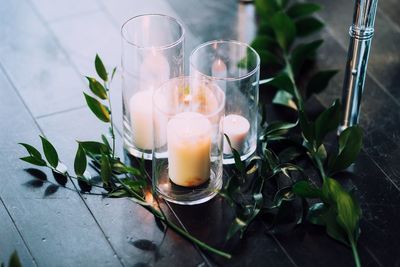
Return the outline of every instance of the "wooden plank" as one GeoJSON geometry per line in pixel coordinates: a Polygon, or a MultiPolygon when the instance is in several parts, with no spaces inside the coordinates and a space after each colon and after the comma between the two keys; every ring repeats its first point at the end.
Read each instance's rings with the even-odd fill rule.
{"type": "MultiPolygon", "coordinates": [[[[99,196],[89,196],[83,195],[88,206],[103,230],[109,241],[115,249],[116,253],[126,266],[130,266],[141,263],[167,265],[178,265],[183,262],[189,266],[193,266],[202,263],[202,259],[192,245],[170,230],[163,241],[163,234],[157,227],[153,216],[138,205],[127,199],[110,199],[99,196]],[[137,248],[131,243],[142,239],[148,240],[160,246],[157,254],[153,251],[144,251],[137,248]]],[[[108,132],[108,125],[97,120],[88,108],[86,109],[76,110],[39,119],[39,123],[45,133],[52,141],[56,147],[62,151],[62,158],[67,165],[73,169],[73,162],[77,148],[75,140],[100,140],[100,134],[108,132]]],[[[117,144],[117,155],[123,156],[121,139],[118,135],[117,144]]]]}
{"type": "Polygon", "coordinates": [[[2,39],[2,44],[0,47],[0,60],[2,64],[29,108],[32,112],[34,116],[42,116],[57,112],[82,106],[84,102],[80,97],[83,84],[83,79],[77,75],[74,69],[68,63],[68,58],[55,41],[52,35],[47,31],[45,26],[38,18],[26,1],[2,1],[0,8],[0,22],[2,26],[0,29],[0,35],[2,39]]]}
{"type": "MultiPolygon", "coordinates": [[[[119,266],[120,262],[114,257],[114,253],[98,225],[77,193],[70,190],[56,190],[47,183],[32,181],[32,176],[23,170],[31,166],[17,159],[27,154],[17,143],[24,142],[40,147],[38,135],[40,132],[32,117],[7,79],[1,71],[0,76],[0,96],[1,106],[0,119],[2,123],[2,135],[0,141],[0,156],[2,160],[0,164],[2,185],[0,189],[0,196],[14,222],[39,266],[74,266],[78,265],[85,266],[93,265],[104,266],[119,266]],[[91,258],[87,255],[97,255],[91,258]]],[[[54,182],[50,173],[46,172],[48,179],[54,182]]]]}
{"type": "Polygon", "coordinates": [[[26,245],[20,234],[14,224],[7,210],[0,199],[0,227],[1,231],[0,240],[0,263],[4,262],[7,266],[10,257],[13,252],[16,251],[22,264],[26,267],[33,266],[37,266],[35,261],[26,245]]]}

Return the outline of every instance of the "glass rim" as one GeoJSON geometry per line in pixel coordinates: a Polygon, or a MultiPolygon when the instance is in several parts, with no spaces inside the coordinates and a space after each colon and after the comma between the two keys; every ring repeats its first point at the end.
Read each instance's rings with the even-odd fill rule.
{"type": "Polygon", "coordinates": [[[182,43],[184,38],[185,32],[185,30],[182,23],[176,18],[165,14],[157,13],[151,13],[147,14],[143,14],[132,17],[127,20],[122,24],[120,32],[123,40],[129,44],[134,46],[139,49],[148,50],[146,49],[153,50],[164,50],[175,46],[180,43],[182,43]],[[171,43],[165,45],[157,46],[141,46],[129,40],[124,33],[124,30],[131,21],[138,19],[143,17],[162,17],[174,22],[178,25],[181,30],[181,33],[178,39],[171,43]]]}
{"type": "MultiPolygon", "coordinates": [[[[163,83],[155,90],[154,90],[152,99],[153,105],[153,109],[155,108],[159,111],[169,116],[174,116],[178,114],[180,113],[178,113],[170,114],[157,105],[157,101],[155,100],[156,96],[156,94],[160,92],[168,83],[171,83],[175,81],[181,80],[185,81],[183,82],[189,81],[190,84],[190,78],[194,77],[192,76],[179,76],[168,80],[163,83]]],[[[217,84],[217,88],[221,91],[223,98],[220,102],[216,110],[209,114],[205,114],[199,113],[201,114],[205,117],[208,118],[212,117],[218,114],[224,109],[225,103],[225,97],[226,97],[224,92],[217,84]]]]}
{"type": "Polygon", "coordinates": [[[260,68],[260,57],[259,55],[254,48],[252,48],[249,44],[235,40],[212,40],[206,42],[199,45],[192,51],[189,60],[189,64],[191,68],[192,66],[194,70],[201,75],[208,78],[209,79],[221,81],[235,81],[242,80],[251,76],[255,74],[260,68]],[[198,70],[198,69],[194,64],[192,60],[193,55],[198,51],[203,48],[210,45],[216,43],[230,43],[245,47],[251,51],[256,55],[257,63],[255,67],[250,71],[243,75],[236,77],[217,77],[208,75],[198,70]]]}

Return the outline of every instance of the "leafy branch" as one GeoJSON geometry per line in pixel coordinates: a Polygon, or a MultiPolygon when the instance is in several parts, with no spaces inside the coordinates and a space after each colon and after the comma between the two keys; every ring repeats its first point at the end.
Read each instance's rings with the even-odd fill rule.
{"type": "Polygon", "coordinates": [[[29,155],[21,158],[23,161],[37,166],[49,168],[55,176],[62,177],[63,182],[60,184],[65,185],[68,179],[72,179],[77,181],[82,193],[88,193],[95,187],[102,190],[104,195],[108,197],[127,197],[153,214],[156,220],[159,220],[179,234],[204,250],[208,251],[229,259],[231,255],[223,251],[217,249],[201,241],[168,219],[162,210],[157,198],[148,198],[147,196],[152,196],[150,180],[142,162],[138,168],[126,165],[115,155],[115,137],[110,96],[109,93],[112,80],[117,69],[114,68],[110,77],[100,57],[96,54],[95,63],[95,68],[98,75],[101,79],[100,81],[92,77],[86,77],[88,81],[90,90],[92,95],[84,93],[87,105],[94,115],[101,121],[109,124],[109,130],[111,137],[111,145],[105,135],[101,135],[101,142],[97,141],[77,141],[77,149],[74,161],[74,175],[70,173],[65,165],[59,158],[57,151],[50,141],[44,137],[40,136],[44,158],[40,151],[31,145],[24,143],[19,143],[25,148],[29,155]],[[87,169],[89,165],[98,173],[101,179],[100,183],[96,182],[91,176],[87,169]]]}
{"type": "MultiPolygon", "coordinates": [[[[240,231],[241,237],[255,218],[261,218],[273,231],[279,226],[300,223],[307,219],[311,223],[325,226],[328,235],[352,248],[356,266],[361,266],[356,244],[359,234],[359,221],[361,217],[361,211],[354,196],[348,192],[333,178],[336,173],[349,167],[356,159],[362,147],[362,130],[356,126],[348,128],[340,134],[337,146],[330,144],[332,150],[327,152],[326,143],[327,136],[338,129],[341,109],[339,101],[336,101],[313,121],[309,119],[305,109],[305,99],[316,93],[322,92],[328,84],[330,79],[336,74],[337,70],[324,70],[314,73],[308,81],[304,79],[306,72],[311,70],[306,66],[314,57],[323,40],[314,40],[305,42],[300,38],[308,36],[322,29],[324,24],[313,16],[314,12],[320,10],[320,6],[312,3],[294,3],[290,5],[288,0],[256,0],[256,10],[259,17],[259,32],[252,44],[261,57],[262,74],[269,77],[260,81],[261,86],[277,90],[271,103],[285,106],[295,111],[298,118],[296,122],[276,121],[264,127],[265,117],[260,126],[264,128],[260,137],[260,147],[258,155],[245,162],[241,161],[239,155],[234,151],[236,171],[222,190],[221,195],[235,208],[236,216],[227,234],[227,240],[240,231]],[[322,186],[318,188],[297,164],[308,158],[311,163],[304,166],[308,168],[313,167],[320,175],[322,186]],[[306,198],[319,201],[309,206],[306,198]],[[275,188],[271,192],[268,188],[275,188]]],[[[247,57],[240,64],[245,64],[247,57]]],[[[261,110],[265,109],[262,105],[261,110]]]]}

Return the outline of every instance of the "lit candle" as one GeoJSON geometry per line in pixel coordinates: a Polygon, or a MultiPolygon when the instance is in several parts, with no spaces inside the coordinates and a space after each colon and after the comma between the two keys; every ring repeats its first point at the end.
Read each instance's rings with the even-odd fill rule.
{"type": "Polygon", "coordinates": [[[153,90],[142,90],[133,95],[130,99],[129,104],[131,127],[133,139],[133,143],[137,148],[145,150],[149,150],[153,148],[153,111],[152,102],[153,90]]]}
{"type": "MultiPolygon", "coordinates": [[[[225,63],[220,59],[218,59],[214,61],[211,67],[212,75],[213,77],[220,78],[227,78],[227,67],[225,63]]],[[[223,90],[227,89],[226,88],[226,81],[224,80],[221,80],[217,81],[218,86],[223,90]]]]}
{"type": "Polygon", "coordinates": [[[168,159],[169,177],[172,181],[174,183],[181,186],[192,187],[200,185],[204,183],[209,179],[210,173],[210,161],[211,139],[211,122],[203,115],[196,112],[184,112],[175,116],[168,122],[167,129],[168,151],[168,159]]]}
{"type": "Polygon", "coordinates": [[[131,97],[129,103],[129,107],[132,133],[133,137],[133,142],[136,147],[143,150],[149,150],[153,149],[153,100],[152,98],[155,87],[156,88],[169,79],[170,73],[170,67],[166,58],[162,54],[157,53],[155,49],[152,49],[150,54],[146,57],[144,59],[140,68],[139,74],[140,82],[140,90],[131,97]]]}
{"type": "MultiPolygon", "coordinates": [[[[250,128],[249,120],[240,115],[232,114],[225,117],[223,123],[224,133],[228,136],[231,143],[232,147],[240,153],[241,152],[250,128]]],[[[232,151],[227,140],[224,140],[223,150],[224,154],[232,154],[232,151]]]]}
{"type": "Polygon", "coordinates": [[[218,59],[214,61],[211,68],[212,72],[212,76],[220,78],[226,78],[227,76],[227,69],[226,64],[220,59],[218,59]]]}

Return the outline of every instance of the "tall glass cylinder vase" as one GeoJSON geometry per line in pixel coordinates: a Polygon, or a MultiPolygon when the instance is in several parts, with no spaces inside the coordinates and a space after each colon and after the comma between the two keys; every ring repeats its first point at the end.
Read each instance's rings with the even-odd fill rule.
{"type": "Polygon", "coordinates": [[[123,130],[124,148],[133,156],[146,159],[152,159],[153,140],[152,101],[153,92],[164,82],[172,78],[183,75],[183,57],[184,31],[182,25],[175,19],[166,15],[154,14],[133,17],[123,24],[121,31],[122,39],[122,82],[123,104],[123,130]]]}
{"type": "MultiPolygon", "coordinates": [[[[229,137],[232,147],[240,153],[242,161],[246,159],[255,152],[257,145],[258,121],[258,104],[259,94],[258,90],[260,62],[259,56],[255,50],[246,44],[236,41],[211,41],[198,46],[192,53],[190,59],[190,75],[197,79],[202,78],[216,83],[219,87],[223,89],[226,95],[224,126],[224,133],[229,137]]],[[[234,162],[233,154],[230,146],[226,140],[224,140],[223,150],[224,158],[224,163],[230,164],[234,162]]]]}
{"type": "Polygon", "coordinates": [[[202,203],[212,198],[222,186],[222,144],[223,140],[222,123],[224,112],[225,94],[214,82],[192,77],[180,77],[171,80],[162,85],[154,94],[153,103],[154,133],[153,168],[153,181],[154,191],[168,201],[180,204],[190,205],[202,203]]]}

